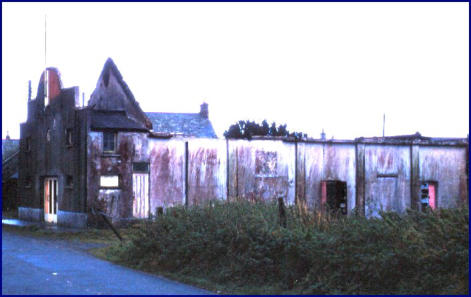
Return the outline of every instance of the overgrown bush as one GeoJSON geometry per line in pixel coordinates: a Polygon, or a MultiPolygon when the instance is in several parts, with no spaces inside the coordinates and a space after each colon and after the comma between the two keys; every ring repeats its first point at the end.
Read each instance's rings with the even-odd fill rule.
{"type": "Polygon", "coordinates": [[[228,283],[243,286],[270,286],[280,292],[289,292],[309,294],[462,294],[468,294],[468,209],[442,210],[424,213],[410,211],[406,214],[383,213],[381,218],[367,219],[357,214],[346,217],[314,212],[309,213],[294,207],[287,208],[287,228],[280,226],[277,204],[257,204],[246,202],[215,203],[211,206],[179,207],[168,209],[165,214],[150,221],[142,222],[131,240],[113,248],[110,252],[122,262],[155,271],[168,271],[195,276],[204,276],[214,282],[221,284],[228,283]]]}

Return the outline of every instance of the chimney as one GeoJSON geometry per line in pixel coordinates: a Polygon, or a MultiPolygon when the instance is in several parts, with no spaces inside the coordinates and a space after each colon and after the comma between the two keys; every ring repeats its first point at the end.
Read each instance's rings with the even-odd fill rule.
{"type": "Polygon", "coordinates": [[[6,140],[10,140],[9,131],[7,131],[6,140]]]}
{"type": "Polygon", "coordinates": [[[204,102],[199,106],[201,107],[200,112],[200,116],[203,118],[208,119],[209,117],[208,104],[204,102]]]}
{"type": "Polygon", "coordinates": [[[324,129],[322,129],[321,136],[321,140],[326,140],[326,135],[324,131],[324,129]]]}

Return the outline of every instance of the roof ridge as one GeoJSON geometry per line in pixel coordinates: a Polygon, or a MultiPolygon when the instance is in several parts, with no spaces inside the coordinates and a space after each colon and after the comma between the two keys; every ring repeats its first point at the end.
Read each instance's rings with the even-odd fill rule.
{"type": "Polygon", "coordinates": [[[138,111],[144,116],[144,120],[146,124],[147,128],[152,128],[152,127],[148,125],[151,125],[151,121],[147,117],[137,101],[134,96],[126,82],[124,80],[122,75],[114,62],[110,56],[106,61],[102,71],[99,77],[103,77],[107,72],[108,71],[112,71],[116,78],[119,84],[122,88],[127,97],[129,98],[131,103],[135,106],[138,111]]]}

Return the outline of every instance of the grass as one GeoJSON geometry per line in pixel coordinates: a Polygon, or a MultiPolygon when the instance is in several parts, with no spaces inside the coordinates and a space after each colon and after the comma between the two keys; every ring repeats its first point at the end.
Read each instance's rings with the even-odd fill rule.
{"type": "Polygon", "coordinates": [[[412,211],[403,216],[393,213],[383,213],[380,219],[368,219],[355,215],[346,218],[322,213],[309,213],[294,207],[287,209],[287,228],[280,226],[277,206],[273,204],[253,204],[245,202],[232,203],[216,203],[211,207],[176,207],[154,220],[140,223],[129,236],[127,242],[111,244],[100,255],[111,261],[139,269],[160,274],[215,291],[233,294],[468,294],[468,209],[461,209],[422,213],[412,211]]]}
{"type": "Polygon", "coordinates": [[[446,209],[423,213],[410,211],[406,214],[382,213],[381,218],[369,219],[356,215],[345,217],[291,207],[286,209],[286,227],[281,226],[277,204],[262,204],[243,202],[228,203],[214,203],[210,206],[178,207],[168,209],[165,214],[151,220],[142,221],[119,231],[125,240],[121,243],[109,229],[92,229],[74,233],[65,233],[29,228],[15,228],[27,235],[88,242],[103,243],[106,247],[90,250],[96,256],[126,266],[152,273],[222,294],[469,294],[469,218],[468,209],[446,209]]]}

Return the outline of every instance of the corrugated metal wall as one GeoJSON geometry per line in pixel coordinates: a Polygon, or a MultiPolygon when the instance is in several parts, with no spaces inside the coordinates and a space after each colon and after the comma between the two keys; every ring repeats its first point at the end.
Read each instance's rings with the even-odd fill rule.
{"type": "Polygon", "coordinates": [[[211,200],[233,200],[237,198],[253,201],[269,201],[283,196],[286,204],[305,204],[310,210],[321,206],[321,182],[326,181],[340,181],[346,183],[348,214],[357,206],[368,216],[377,216],[381,210],[403,212],[417,203],[412,201],[414,191],[419,191],[420,182],[429,181],[437,183],[437,201],[439,207],[454,207],[467,202],[466,167],[466,147],[452,147],[370,144],[359,144],[352,142],[290,142],[278,140],[234,140],[173,138],[169,139],[147,138],[145,133],[120,133],[118,148],[119,158],[103,158],[102,154],[91,152],[100,149],[100,132],[91,132],[90,136],[89,153],[89,190],[96,195],[99,188],[97,175],[104,171],[118,173],[125,179],[129,178],[129,182],[123,181],[119,195],[111,190],[101,190],[100,200],[106,200],[110,203],[108,213],[124,217],[132,213],[132,197],[127,198],[121,197],[132,192],[132,162],[149,162],[149,212],[155,214],[158,207],[166,208],[177,205],[189,205],[202,204],[211,200]],[[111,202],[110,196],[119,196],[119,203],[111,202]]]}

